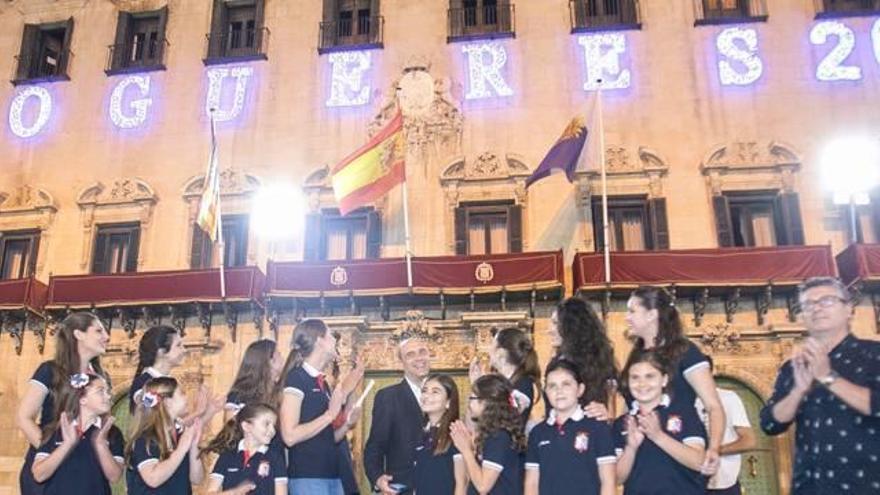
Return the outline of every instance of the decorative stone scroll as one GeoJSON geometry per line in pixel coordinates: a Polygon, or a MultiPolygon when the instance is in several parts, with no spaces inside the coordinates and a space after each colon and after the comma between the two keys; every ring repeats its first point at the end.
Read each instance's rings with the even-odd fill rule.
{"type": "Polygon", "coordinates": [[[795,191],[795,175],[801,168],[801,157],[790,145],[777,141],[761,144],[755,141],[738,141],[713,147],[705,156],[700,166],[702,172],[713,195],[719,195],[723,191],[775,189],[788,193],[795,191]]]}
{"type": "Polygon", "coordinates": [[[45,264],[51,231],[58,208],[57,204],[53,196],[46,190],[30,185],[22,185],[8,191],[0,191],[0,231],[21,230],[27,230],[32,229],[40,231],[40,241],[37,254],[36,275],[42,274],[45,264]]]}

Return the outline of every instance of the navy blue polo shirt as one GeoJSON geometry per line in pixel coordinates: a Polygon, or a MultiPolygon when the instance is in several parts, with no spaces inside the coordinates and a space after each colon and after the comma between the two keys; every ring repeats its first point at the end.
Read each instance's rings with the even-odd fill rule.
{"type": "MultiPolygon", "coordinates": [[[[519,495],[523,494],[524,472],[524,454],[518,451],[513,443],[511,435],[506,430],[499,430],[489,435],[484,442],[481,459],[481,467],[500,471],[500,474],[493,488],[489,491],[489,495],[519,495]]],[[[471,483],[468,487],[468,495],[475,495],[479,493],[471,483]]]]}
{"type": "MultiPolygon", "coordinates": [[[[99,432],[102,422],[98,421],[83,432],[79,442],[58,467],[52,476],[44,482],[44,495],[94,494],[111,495],[110,485],[102,470],[92,442],[92,437],[99,432]]],[[[110,451],[116,461],[121,465],[124,461],[124,439],[122,433],[117,427],[111,426],[108,436],[108,440],[110,451]]],[[[35,460],[47,457],[61,445],[63,440],[60,427],[48,441],[43,444],[37,451],[35,460]]]]}
{"type": "Polygon", "coordinates": [[[156,488],[150,488],[144,481],[140,473],[140,468],[146,465],[160,462],[160,453],[158,444],[153,441],[148,442],[142,437],[136,440],[132,448],[130,462],[131,466],[126,470],[127,495],[192,495],[192,488],[189,476],[189,454],[185,455],[179,466],[165,483],[156,488]]]}
{"type": "MultiPolygon", "coordinates": [[[[675,372],[670,374],[669,394],[672,401],[673,405],[682,405],[687,404],[694,407],[697,396],[696,392],[686,379],[686,376],[693,371],[703,368],[709,369],[709,363],[706,357],[694,343],[688,342],[685,352],[681,355],[675,368],[675,372]]],[[[624,395],[627,405],[633,401],[633,397],[628,392],[624,395]]]]}
{"type": "Polygon", "coordinates": [[[454,445],[450,444],[446,451],[440,454],[435,454],[437,427],[432,427],[425,432],[419,445],[415,448],[414,465],[412,480],[414,492],[420,495],[448,495],[454,493],[455,485],[454,462],[463,462],[462,456],[454,445]]]}
{"type": "Polygon", "coordinates": [[[54,397],[52,393],[54,376],[55,364],[51,361],[45,361],[36,369],[30,381],[46,391],[47,393],[42,404],[40,416],[38,423],[41,427],[53,421],[54,409],[54,397]]]}
{"type": "Polygon", "coordinates": [[[151,379],[165,376],[153,368],[149,367],[134,378],[130,386],[128,394],[129,400],[129,407],[131,412],[134,412],[136,408],[136,403],[143,391],[145,384],[151,379]]]}
{"type": "Polygon", "coordinates": [[[287,467],[280,449],[266,446],[252,453],[245,464],[244,441],[242,440],[236,449],[226,451],[220,454],[215,464],[211,477],[220,480],[222,484],[222,490],[229,490],[238,486],[246,480],[252,481],[257,487],[249,493],[255,495],[275,495],[275,484],[280,484],[286,488],[288,479],[286,471],[287,467]]]}
{"type": "MultiPolygon", "coordinates": [[[[704,495],[707,479],[698,471],[691,470],[678,462],[649,439],[645,438],[637,450],[632,469],[624,485],[624,495],[704,495]]],[[[703,424],[696,412],[693,404],[685,405],[672,403],[668,406],[660,406],[654,411],[658,414],[661,428],[676,441],[691,445],[706,446],[706,432],[703,424]]],[[[616,453],[621,455],[626,445],[626,434],[625,417],[638,413],[635,406],[628,414],[624,414],[613,423],[613,434],[616,453]]]]}
{"type": "Polygon", "coordinates": [[[571,417],[563,424],[558,426],[555,411],[551,410],[548,419],[535,426],[530,433],[525,468],[539,470],[539,491],[542,495],[549,494],[568,494],[599,495],[601,487],[598,465],[613,464],[616,460],[611,428],[608,423],[585,417],[582,409],[577,408],[571,417]]]}
{"type": "MultiPolygon", "coordinates": [[[[339,468],[340,462],[332,425],[329,425],[311,438],[288,448],[288,478],[305,478],[336,479],[340,478],[339,468]]],[[[295,368],[288,373],[285,383],[284,393],[292,394],[302,399],[299,424],[303,424],[314,420],[326,412],[329,406],[330,392],[329,388],[325,385],[324,390],[320,389],[315,369],[306,370],[304,366],[295,368]]]]}
{"type": "Polygon", "coordinates": [[[521,377],[513,385],[513,393],[518,405],[525,404],[526,406],[521,415],[524,426],[529,419],[534,402],[534,381],[529,377],[521,377]]]}

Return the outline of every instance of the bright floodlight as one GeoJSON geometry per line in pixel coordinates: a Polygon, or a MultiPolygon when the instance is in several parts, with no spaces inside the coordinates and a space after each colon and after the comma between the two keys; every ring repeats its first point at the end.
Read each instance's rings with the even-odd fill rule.
{"type": "Polygon", "coordinates": [[[880,144],[878,140],[859,137],[838,139],[828,144],[823,152],[821,160],[823,171],[823,179],[825,186],[833,192],[835,204],[866,204],[868,200],[868,193],[880,180],[880,144]]]}
{"type": "Polygon", "coordinates": [[[273,184],[261,188],[255,196],[252,209],[252,220],[255,231],[261,238],[272,240],[283,240],[292,238],[301,232],[305,211],[305,201],[299,189],[291,185],[285,184],[273,184]]]}

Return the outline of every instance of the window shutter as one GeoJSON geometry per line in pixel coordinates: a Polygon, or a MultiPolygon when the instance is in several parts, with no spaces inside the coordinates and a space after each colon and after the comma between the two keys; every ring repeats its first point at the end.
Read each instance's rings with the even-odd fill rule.
{"type": "Polygon", "coordinates": [[[508,207],[508,226],[509,252],[514,253],[519,253],[523,251],[522,218],[522,205],[512,205],[508,207]]]}
{"type": "Polygon", "coordinates": [[[782,222],[782,229],[785,239],[784,245],[803,245],[805,241],[799,206],[799,199],[797,193],[792,192],[790,193],[782,193],[777,196],[775,200],[782,222]]]}
{"type": "Polygon", "coordinates": [[[651,244],[650,248],[656,250],[664,250],[669,249],[669,237],[666,204],[665,198],[653,198],[648,201],[648,212],[650,220],[651,238],[651,244]]]}
{"type": "Polygon", "coordinates": [[[373,259],[380,258],[382,239],[382,228],[381,217],[377,211],[371,211],[367,213],[367,222],[366,226],[367,232],[367,236],[366,257],[373,259]]]}
{"type": "Polygon", "coordinates": [[[158,16],[159,20],[158,25],[158,35],[157,44],[158,42],[154,63],[159,64],[164,64],[164,53],[166,46],[166,37],[168,17],[168,5],[158,10],[158,16]]]}
{"type": "Polygon", "coordinates": [[[36,276],[36,272],[37,258],[39,250],[40,237],[40,233],[36,233],[31,236],[28,257],[28,266],[27,271],[25,276],[36,276]]]}
{"type": "Polygon", "coordinates": [[[140,225],[132,227],[129,234],[128,243],[128,255],[126,261],[126,265],[125,272],[137,272],[139,251],[139,243],[140,225]]]}
{"type": "Polygon", "coordinates": [[[132,15],[127,12],[119,11],[116,32],[112,52],[111,69],[119,69],[127,66],[128,56],[130,45],[130,41],[132,21],[132,15]]]}
{"type": "Polygon", "coordinates": [[[456,207],[454,213],[454,227],[455,255],[468,255],[468,231],[467,212],[466,208],[460,207],[456,207]]]}
{"type": "Polygon", "coordinates": [[[497,2],[495,7],[496,11],[498,27],[500,32],[511,32],[513,29],[513,21],[511,13],[512,10],[508,1],[501,0],[497,2]]]}
{"type": "Polygon", "coordinates": [[[729,199],[723,195],[717,195],[712,198],[714,212],[717,237],[719,247],[730,247],[734,245],[733,237],[732,224],[729,207],[729,199]]]}
{"type": "Polygon", "coordinates": [[[210,34],[209,39],[208,58],[219,57],[223,55],[224,41],[225,31],[227,23],[227,9],[224,0],[214,0],[210,34]]]}
{"type": "Polygon", "coordinates": [[[304,260],[311,261],[318,260],[320,256],[321,239],[323,235],[321,231],[322,217],[321,213],[309,213],[306,217],[305,225],[304,248],[304,260]]]}
{"type": "Polygon", "coordinates": [[[249,237],[249,215],[243,215],[236,218],[234,225],[234,229],[236,238],[237,246],[238,247],[234,266],[246,266],[247,262],[248,245],[249,237]]]}
{"type": "Polygon", "coordinates": [[[872,220],[871,225],[872,225],[875,239],[880,239],[880,187],[876,187],[869,191],[871,215],[872,220]]]}
{"type": "Polygon", "coordinates": [[[16,75],[16,80],[23,81],[32,78],[36,66],[35,62],[37,46],[39,41],[40,30],[38,25],[30,24],[25,24],[22,39],[16,75]]]}
{"type": "Polygon", "coordinates": [[[257,54],[265,54],[263,47],[263,36],[264,30],[263,30],[265,19],[265,0],[255,0],[255,27],[256,31],[255,36],[255,45],[254,49],[257,54]]]}
{"type": "Polygon", "coordinates": [[[191,249],[191,269],[198,269],[207,268],[210,263],[209,256],[205,256],[206,252],[205,247],[205,240],[208,239],[198,224],[193,224],[193,231],[191,249]]]}
{"type": "MultiPolygon", "coordinates": [[[[603,251],[605,242],[603,223],[602,206],[601,202],[594,201],[591,206],[592,220],[594,239],[594,248],[597,253],[603,251]]],[[[611,220],[609,215],[609,225],[611,220]]]]}
{"type": "Polygon", "coordinates": [[[59,75],[68,75],[68,65],[70,56],[72,37],[74,26],[74,20],[71,16],[66,22],[65,29],[65,35],[59,63],[59,75]]]}
{"type": "Polygon", "coordinates": [[[99,231],[96,235],[93,247],[92,260],[92,274],[102,274],[107,273],[106,261],[107,253],[107,246],[109,239],[109,235],[99,231]]]}

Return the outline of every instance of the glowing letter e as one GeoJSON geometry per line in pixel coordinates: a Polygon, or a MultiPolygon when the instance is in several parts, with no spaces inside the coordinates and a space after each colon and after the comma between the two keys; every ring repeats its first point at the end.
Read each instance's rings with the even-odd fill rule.
{"type": "Polygon", "coordinates": [[[253,68],[244,66],[246,67],[222,67],[210,69],[208,72],[209,84],[205,108],[206,113],[210,115],[212,109],[216,110],[214,115],[215,121],[220,122],[229,121],[234,119],[240,115],[243,109],[247,90],[248,81],[253,73],[253,68]],[[221,108],[221,97],[224,81],[227,77],[231,77],[235,78],[234,96],[231,108],[221,108]]]}
{"type": "Polygon", "coordinates": [[[754,83],[763,73],[763,64],[758,54],[758,39],[756,30],[733,27],[721,31],[716,39],[716,44],[720,57],[718,64],[720,80],[722,85],[748,85],[754,83]],[[736,62],[744,68],[737,70],[731,62],[736,62]],[[740,42],[741,46],[736,43],[740,42]]]}
{"type": "Polygon", "coordinates": [[[587,81],[583,85],[584,91],[593,91],[600,88],[605,89],[624,89],[629,87],[631,83],[631,73],[629,69],[622,69],[620,65],[620,57],[626,50],[626,39],[622,33],[606,33],[594,35],[586,35],[578,37],[578,43],[583,46],[586,66],[587,81]]]}
{"type": "Polygon", "coordinates": [[[17,136],[23,138],[29,138],[35,136],[44,128],[48,121],[52,111],[52,97],[46,89],[38,86],[27,86],[20,90],[13,100],[10,109],[8,119],[11,130],[17,136]],[[23,119],[24,107],[29,98],[36,98],[39,106],[36,116],[32,124],[28,126],[24,124],[23,119]]]}
{"type": "Polygon", "coordinates": [[[465,95],[466,99],[480,99],[495,96],[511,96],[513,92],[499,71],[506,65],[507,55],[503,46],[497,43],[468,44],[461,49],[467,56],[469,83],[469,89],[465,95]],[[489,89],[489,85],[494,90],[494,94],[489,89]]]}

